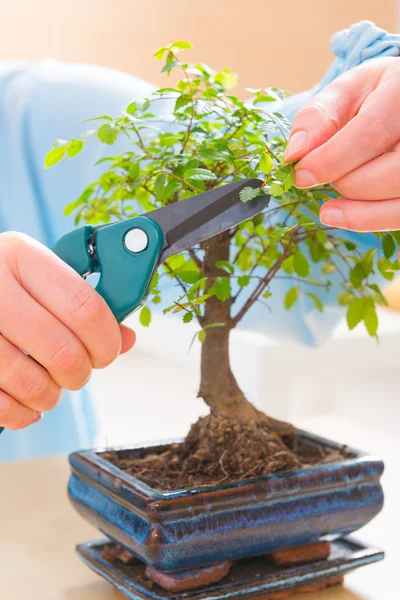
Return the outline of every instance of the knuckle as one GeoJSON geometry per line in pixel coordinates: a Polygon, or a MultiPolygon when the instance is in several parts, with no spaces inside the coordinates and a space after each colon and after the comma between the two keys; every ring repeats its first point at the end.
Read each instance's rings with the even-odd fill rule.
{"type": "Polygon", "coordinates": [[[24,402],[28,404],[30,407],[40,411],[48,411],[55,407],[60,401],[62,392],[60,387],[55,384],[47,375],[38,378],[36,375],[30,375],[25,379],[24,386],[24,402]]]}
{"type": "Polygon", "coordinates": [[[330,133],[334,134],[338,132],[341,126],[340,120],[335,110],[332,110],[332,108],[328,109],[320,100],[316,99],[315,104],[314,103],[316,114],[316,118],[319,114],[320,121],[321,119],[330,130],[330,133]]]}
{"type": "Polygon", "coordinates": [[[78,342],[72,341],[68,341],[61,344],[55,351],[50,360],[50,369],[58,371],[69,371],[80,367],[85,361],[85,354],[83,349],[78,342]]]}
{"type": "Polygon", "coordinates": [[[31,374],[26,377],[23,386],[24,399],[30,403],[36,404],[41,401],[48,396],[51,390],[51,385],[49,380],[45,377],[40,377],[31,374]]]}
{"type": "Polygon", "coordinates": [[[367,123],[364,129],[364,134],[367,143],[371,144],[371,142],[375,144],[378,142],[380,147],[385,148],[391,144],[394,128],[393,122],[385,114],[369,114],[367,123]]]}
{"type": "Polygon", "coordinates": [[[100,298],[97,298],[95,294],[93,294],[91,288],[87,289],[80,289],[74,296],[72,302],[72,314],[74,319],[79,322],[90,325],[96,322],[101,317],[101,305],[100,298]]]}

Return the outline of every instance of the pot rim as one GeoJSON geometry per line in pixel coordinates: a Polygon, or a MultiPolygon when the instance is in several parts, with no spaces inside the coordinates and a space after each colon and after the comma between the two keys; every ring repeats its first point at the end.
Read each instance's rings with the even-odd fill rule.
{"type": "Polygon", "coordinates": [[[301,469],[296,469],[280,473],[258,476],[235,482],[169,490],[161,490],[153,488],[134,476],[128,474],[105,459],[100,455],[105,452],[146,449],[152,448],[157,449],[183,441],[179,439],[165,441],[123,445],[106,448],[102,447],[73,453],[69,458],[72,471],[80,478],[93,480],[93,470],[95,470],[97,483],[108,488],[107,481],[115,492],[116,488],[121,490],[121,495],[139,498],[145,503],[157,501],[170,501],[178,498],[202,496],[224,490],[228,494],[230,490],[234,494],[247,486],[254,490],[268,486],[273,488],[272,493],[276,492],[280,495],[289,493],[295,484],[298,489],[299,482],[303,481],[308,492],[329,487],[336,487],[338,482],[332,481],[332,475],[336,472],[341,475],[342,480],[347,474],[351,479],[349,485],[354,483],[354,478],[364,481],[368,480],[379,479],[383,472],[384,466],[382,460],[378,457],[296,428],[297,434],[303,439],[316,445],[324,445],[335,450],[345,447],[352,453],[352,457],[331,463],[315,465],[301,469]],[[368,462],[369,470],[368,475],[362,467],[368,462]],[[326,476],[326,483],[322,483],[326,476]]]}

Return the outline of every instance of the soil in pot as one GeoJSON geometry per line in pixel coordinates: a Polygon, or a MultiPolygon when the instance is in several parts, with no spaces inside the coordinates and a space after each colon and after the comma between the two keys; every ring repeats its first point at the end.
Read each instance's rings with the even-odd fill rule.
{"type": "Polygon", "coordinates": [[[179,489],[232,483],[260,476],[300,469],[315,465],[335,462],[350,458],[352,455],[346,447],[336,450],[331,448],[307,444],[297,436],[294,430],[288,435],[283,435],[273,430],[264,422],[241,422],[212,414],[195,422],[186,438],[182,443],[170,445],[168,449],[157,454],[152,453],[139,455],[135,451],[102,453],[102,457],[127,473],[139,479],[154,489],[169,491],[179,489]]]}

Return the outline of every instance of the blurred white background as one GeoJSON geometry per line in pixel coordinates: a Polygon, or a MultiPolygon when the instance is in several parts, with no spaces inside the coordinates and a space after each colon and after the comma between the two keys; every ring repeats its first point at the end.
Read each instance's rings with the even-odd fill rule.
{"type": "MultiPolygon", "coordinates": [[[[244,392],[257,406],[276,417],[296,422],[323,416],[337,417],[373,432],[381,432],[397,436],[400,419],[400,377],[399,360],[400,338],[400,314],[383,309],[380,313],[380,338],[379,343],[369,337],[362,326],[350,333],[345,323],[340,324],[330,342],[316,350],[292,343],[277,343],[264,336],[252,332],[238,331],[232,334],[231,353],[233,370],[244,392]]],[[[138,341],[136,347],[107,370],[94,373],[93,388],[99,412],[98,445],[125,444],[173,438],[183,436],[192,422],[201,414],[206,414],[206,408],[198,397],[200,343],[195,343],[189,354],[189,348],[196,326],[182,324],[179,319],[158,315],[148,329],[140,326],[136,316],[131,317],[130,323],[138,332],[138,341]]]]}

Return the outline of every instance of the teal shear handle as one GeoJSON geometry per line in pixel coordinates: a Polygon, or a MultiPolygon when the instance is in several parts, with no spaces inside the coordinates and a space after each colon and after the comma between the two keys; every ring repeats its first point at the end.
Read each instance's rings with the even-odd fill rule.
{"type": "Polygon", "coordinates": [[[95,289],[104,298],[119,323],[144,304],[152,277],[159,263],[159,259],[164,243],[164,235],[159,225],[148,217],[141,216],[115,223],[96,229],[90,226],[85,226],[61,237],[52,250],[83,277],[96,272],[100,274],[100,278],[95,289]]]}

